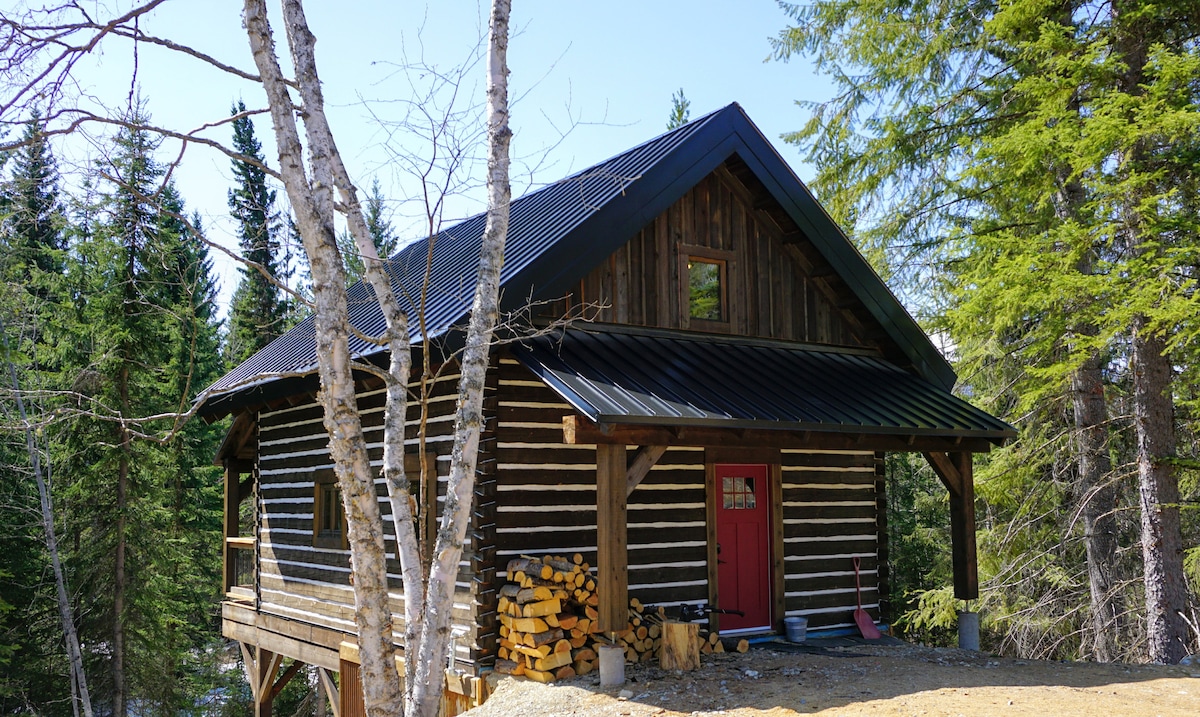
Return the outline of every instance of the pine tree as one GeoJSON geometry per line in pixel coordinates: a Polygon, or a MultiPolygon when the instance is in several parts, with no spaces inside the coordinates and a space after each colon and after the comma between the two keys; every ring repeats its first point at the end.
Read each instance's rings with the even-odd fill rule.
{"type": "Polygon", "coordinates": [[[672,109],[666,126],[667,130],[673,130],[689,122],[690,120],[690,101],[686,99],[682,87],[672,97],[672,109]]]}
{"type": "MultiPolygon", "coordinates": [[[[83,593],[93,596],[84,624],[93,644],[106,644],[105,652],[92,654],[94,671],[106,676],[100,690],[114,716],[130,712],[173,714],[187,706],[186,688],[199,648],[216,634],[213,614],[220,502],[215,471],[209,467],[219,428],[188,423],[164,444],[142,437],[165,434],[179,422],[129,423],[101,415],[73,420],[60,435],[64,459],[71,478],[72,519],[79,551],[74,560],[83,593]]],[[[95,411],[116,410],[126,421],[186,409],[192,394],[219,374],[217,326],[213,313],[214,286],[206,250],[183,219],[184,204],[172,185],[160,186],[163,173],[154,156],[156,144],[135,118],[115,137],[116,152],[103,173],[115,178],[101,205],[103,216],[89,240],[76,246],[81,325],[89,331],[76,337],[72,358],[80,404],[95,411]]]]}
{"type": "MultiPolygon", "coordinates": [[[[364,218],[377,252],[381,259],[386,259],[396,252],[398,245],[398,239],[387,215],[386,202],[378,178],[374,178],[365,199],[364,208],[364,218]]],[[[347,282],[353,284],[362,278],[364,269],[363,259],[348,232],[342,232],[338,238],[339,248],[343,255],[346,267],[347,282]]]]}
{"type": "MultiPolygon", "coordinates": [[[[273,281],[284,281],[278,261],[277,219],[274,208],[276,192],[269,186],[260,143],[255,136],[253,123],[249,116],[243,114],[233,121],[233,149],[249,159],[232,162],[236,185],[229,193],[228,200],[231,213],[238,222],[238,236],[244,258],[257,266],[242,266],[239,284],[231,301],[230,324],[225,353],[227,367],[235,366],[287,331],[288,304],[273,281]]],[[[235,115],[246,112],[244,104],[240,102],[232,109],[235,115]]]]}
{"type": "MultiPolygon", "coordinates": [[[[1015,614],[1027,614],[1030,584],[1053,592],[1047,577],[1073,575],[1085,553],[1091,607],[1090,644],[1064,649],[1108,660],[1133,648],[1120,625],[1123,604],[1118,550],[1123,488],[1111,462],[1136,462],[1140,476],[1147,629],[1150,659],[1174,663],[1184,654],[1186,635],[1180,611],[1186,603],[1179,524],[1172,367],[1195,363],[1182,338],[1196,333],[1192,274],[1197,250],[1194,157],[1200,123],[1193,86],[1200,19],[1192,8],[1131,2],[1100,5],[1023,0],[999,5],[942,0],[914,5],[886,0],[863,3],[834,0],[791,8],[797,24],[779,37],[779,54],[810,53],[837,78],[842,91],[833,101],[816,106],[808,124],[793,136],[819,168],[816,190],[880,267],[926,307],[950,309],[943,326],[951,334],[972,389],[1022,420],[1023,441],[1001,453],[978,475],[1008,489],[980,492],[1004,503],[1004,493],[1039,497],[1010,507],[1009,552],[996,558],[997,571],[1030,570],[1011,594],[1015,614]],[[1087,549],[1062,551],[1049,544],[1073,529],[1087,549]],[[1130,414],[1134,439],[1119,434],[1114,416],[1130,414]],[[1031,540],[1018,550],[1015,525],[1031,540]],[[1063,514],[1084,519],[1066,526],[1057,522],[1063,514]],[[1059,448],[1074,455],[1065,465],[1054,452],[1059,448]],[[1037,521],[1024,511],[1041,506],[1037,521]],[[1052,561],[1037,566],[1030,554],[1052,561]]],[[[1070,644],[1076,604],[1066,595],[1053,603],[1065,619],[1042,621],[1046,644],[1070,644]]],[[[1005,573],[996,582],[1016,586],[1015,574],[1005,573]]]]}

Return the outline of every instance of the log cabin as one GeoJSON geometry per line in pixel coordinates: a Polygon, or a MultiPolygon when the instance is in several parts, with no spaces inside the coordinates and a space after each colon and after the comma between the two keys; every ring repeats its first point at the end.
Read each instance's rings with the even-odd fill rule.
{"type": "MultiPolygon", "coordinates": [[[[483,677],[497,660],[497,596],[509,560],[520,555],[581,554],[597,571],[600,622],[608,628],[625,622],[629,598],[664,606],[703,604],[743,614],[712,614],[708,627],[725,635],[781,634],[785,616],[805,616],[811,632],[850,630],[859,596],[854,562],[861,562],[861,603],[881,623],[888,596],[885,453],[922,452],[949,491],[955,592],[960,599],[977,598],[972,457],[1015,436],[1013,428],[951,394],[957,378],[946,360],[737,104],[730,105],[512,202],[501,302],[513,334],[541,326],[534,335],[497,345],[488,377],[474,511],[459,575],[445,711],[451,715],[486,698],[483,677]]],[[[217,459],[226,475],[224,635],[241,646],[259,715],[302,664],[314,665],[340,717],[362,714],[344,522],[316,394],[313,329],[310,318],[262,350],[201,394],[203,416],[234,417],[217,459]]],[[[421,531],[435,521],[448,465],[457,374],[451,355],[468,309],[484,218],[478,215],[434,236],[425,324],[437,373],[428,402],[428,440],[409,435],[411,467],[425,463],[421,531]]],[[[389,260],[388,271],[405,296],[425,278],[429,239],[411,244],[389,260]]],[[[380,461],[383,390],[364,376],[358,400],[374,461],[380,461]]],[[[383,320],[369,292],[361,285],[350,288],[351,320],[365,336],[380,332],[383,320]]],[[[390,561],[397,626],[403,616],[399,565],[390,561]]],[[[352,349],[364,360],[379,360],[380,348],[352,337],[352,349]]]]}

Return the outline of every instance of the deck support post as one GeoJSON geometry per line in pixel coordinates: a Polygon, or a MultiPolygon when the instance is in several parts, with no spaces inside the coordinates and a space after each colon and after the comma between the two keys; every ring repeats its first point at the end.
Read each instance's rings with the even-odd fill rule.
{"type": "Polygon", "coordinates": [[[976,542],[972,454],[968,452],[925,452],[924,456],[947,488],[950,495],[952,549],[955,595],[960,600],[971,600],[979,598],[976,542]]]}
{"type": "Polygon", "coordinates": [[[624,629],[628,623],[627,529],[627,450],[625,445],[599,444],[597,448],[597,511],[598,631],[604,633],[616,632],[624,629]]]}
{"type": "Polygon", "coordinates": [[[254,704],[254,717],[272,717],[273,701],[304,664],[296,660],[276,678],[285,656],[260,647],[238,642],[243,658],[243,666],[250,685],[254,704]]]}

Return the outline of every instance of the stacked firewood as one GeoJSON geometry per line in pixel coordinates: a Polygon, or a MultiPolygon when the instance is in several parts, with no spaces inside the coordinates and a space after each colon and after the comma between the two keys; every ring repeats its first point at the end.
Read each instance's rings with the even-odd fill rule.
{"type": "Polygon", "coordinates": [[[552,556],[542,558],[520,557],[509,562],[507,570],[509,582],[501,587],[498,602],[500,640],[496,665],[497,672],[525,676],[543,683],[589,673],[598,667],[598,649],[600,645],[617,644],[625,649],[627,662],[647,661],[656,653],[661,632],[658,614],[646,615],[644,606],[635,599],[630,601],[630,619],[625,630],[618,632],[615,644],[598,632],[596,579],[579,553],[570,559],[552,556]]]}
{"type": "Polygon", "coordinates": [[[716,654],[735,651],[743,654],[749,650],[749,641],[743,638],[729,637],[721,638],[717,633],[701,631],[700,654],[716,654]]]}

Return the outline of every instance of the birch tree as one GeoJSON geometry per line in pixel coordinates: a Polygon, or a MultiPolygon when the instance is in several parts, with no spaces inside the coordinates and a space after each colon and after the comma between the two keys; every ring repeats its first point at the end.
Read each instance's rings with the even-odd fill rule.
{"type": "MultiPolygon", "coordinates": [[[[275,34],[265,0],[243,0],[243,22],[255,70],[232,67],[200,51],[141,31],[139,20],[163,2],[151,0],[113,18],[93,18],[78,6],[1,18],[0,62],[9,72],[0,101],[0,118],[14,115],[36,95],[47,97],[48,134],[65,133],[87,124],[121,124],[121,120],[72,105],[67,94],[72,68],[82,57],[113,41],[131,40],[179,51],[193,60],[261,87],[276,139],[278,167],[266,170],[285,189],[310,268],[321,402],[329,446],[346,509],[364,696],[368,715],[435,716],[443,690],[455,580],[469,519],[481,426],[484,378],[498,311],[499,275],[507,231],[510,194],[507,59],[509,0],[495,0],[491,7],[487,60],[487,217],[465,347],[458,360],[461,370],[449,483],[442,520],[432,547],[421,550],[410,505],[410,481],[404,470],[404,439],[408,384],[412,373],[410,331],[421,318],[404,313],[378,254],[363,207],[328,122],[315,51],[315,38],[300,0],[281,0],[282,30],[275,34]],[[405,675],[402,682],[397,670],[384,555],[384,525],[356,400],[353,371],[376,373],[386,384],[383,469],[403,578],[405,675]],[[361,261],[364,281],[373,289],[387,328],[373,340],[390,355],[383,369],[358,361],[350,354],[345,258],[339,248],[335,227],[343,221],[361,261]],[[276,43],[285,45],[291,76],[285,74],[276,43]]],[[[236,161],[266,164],[195,132],[143,125],[139,128],[188,144],[208,146],[236,161]]]]}

